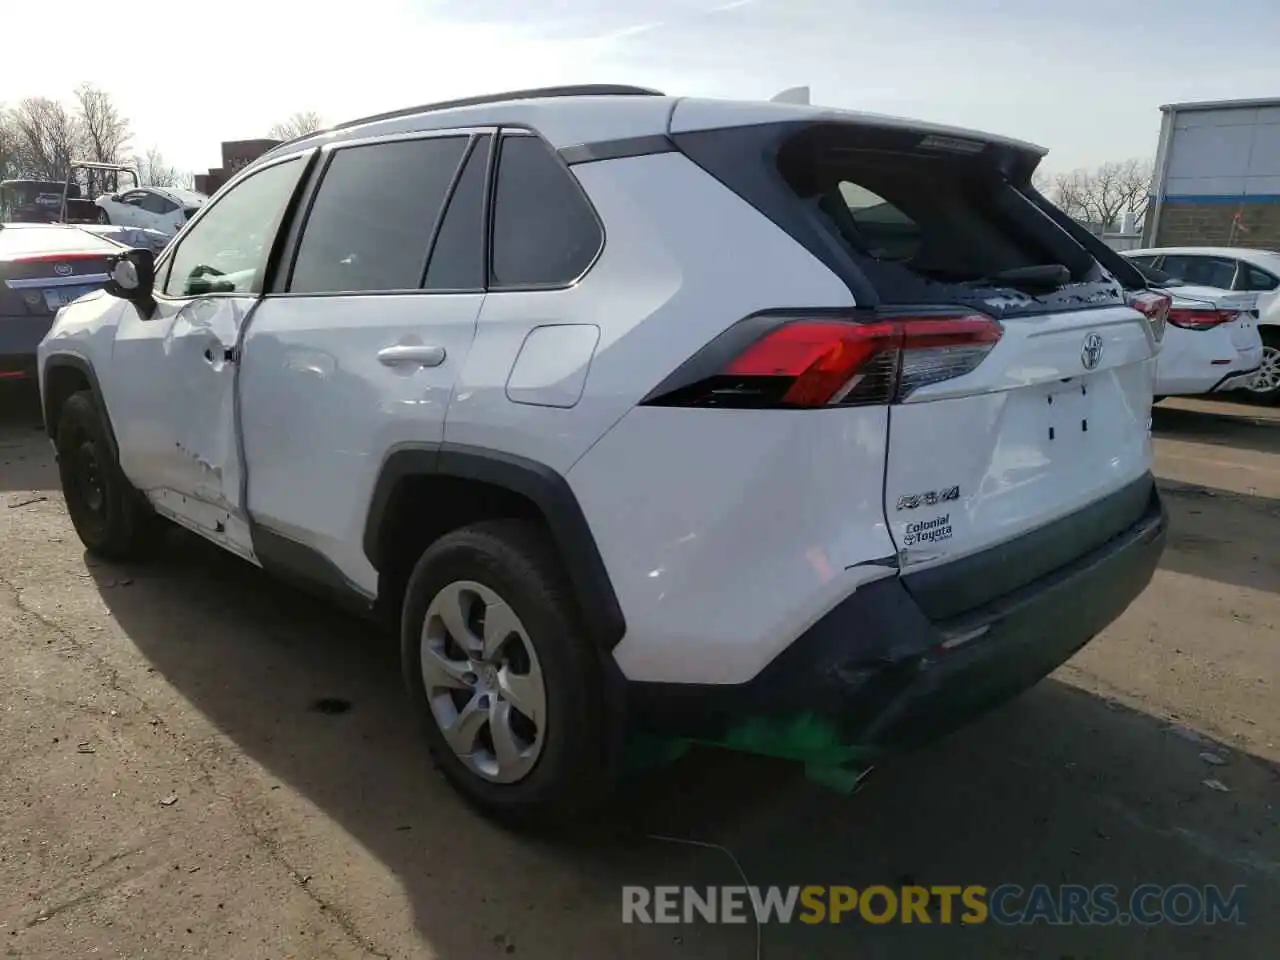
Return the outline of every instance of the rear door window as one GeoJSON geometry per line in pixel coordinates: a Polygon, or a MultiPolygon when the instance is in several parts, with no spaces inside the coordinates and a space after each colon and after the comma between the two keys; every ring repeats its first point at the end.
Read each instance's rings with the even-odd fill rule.
{"type": "Polygon", "coordinates": [[[508,134],[501,139],[495,190],[490,286],[495,288],[552,287],[565,286],[579,278],[593,262],[603,243],[603,233],[594,211],[574,177],[545,142],[536,136],[508,134]]]}
{"type": "Polygon", "coordinates": [[[293,293],[322,293],[415,290],[422,287],[432,237],[448,191],[468,143],[466,135],[379,143],[337,149],[323,176],[301,236],[288,290],[293,293]]]}
{"type": "Polygon", "coordinates": [[[1231,289],[1236,276],[1236,261],[1226,258],[1182,254],[1178,255],[1166,255],[1161,266],[1162,271],[1189,284],[1226,289],[1231,289]]]}

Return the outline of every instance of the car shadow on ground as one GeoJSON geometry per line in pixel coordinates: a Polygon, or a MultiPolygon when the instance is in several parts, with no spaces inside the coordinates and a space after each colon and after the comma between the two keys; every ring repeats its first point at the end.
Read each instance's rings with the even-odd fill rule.
{"type": "Polygon", "coordinates": [[[57,486],[57,471],[48,452],[47,440],[44,436],[38,394],[35,383],[0,381],[0,492],[26,492],[46,490],[57,486]]]}
{"type": "Polygon", "coordinates": [[[1158,482],[1169,518],[1169,538],[1161,563],[1161,568],[1218,582],[1280,594],[1280,545],[1259,537],[1258,530],[1280,530],[1280,499],[1163,479],[1158,482]]]}
{"type": "MultiPolygon", "coordinates": [[[[1261,758],[1225,746],[1226,766],[1210,768],[1197,755],[1206,748],[1153,718],[1052,679],[953,737],[879,770],[851,797],[812,783],[793,765],[710,750],[699,751],[632,784],[611,814],[554,842],[520,837],[493,827],[465,808],[426,762],[400,684],[395,643],[177,530],[156,564],[124,570],[92,561],[89,568],[121,630],[168,682],[271,778],[289,785],[393,872],[410,902],[421,939],[442,960],[508,955],[550,960],[578,956],[718,958],[977,957],[1199,957],[1214,949],[1236,957],[1270,957],[1278,930],[1266,904],[1280,903],[1280,838],[1274,805],[1280,773],[1261,758]],[[1074,927],[918,924],[767,925],[728,925],[639,926],[621,924],[622,884],[742,884],[744,873],[751,884],[1014,884],[1114,883],[1124,892],[1141,883],[1246,884],[1246,926],[1074,927]],[[1202,785],[1209,776],[1231,785],[1229,795],[1202,785]]],[[[351,892],[343,864],[305,863],[313,896],[351,892]]]]}
{"type": "Polygon", "coordinates": [[[1272,408],[1215,402],[1210,403],[1197,401],[1192,405],[1179,405],[1161,404],[1152,408],[1152,426],[1154,435],[1166,440],[1186,441],[1216,446],[1223,446],[1266,453],[1280,453],[1280,419],[1272,408]]]}

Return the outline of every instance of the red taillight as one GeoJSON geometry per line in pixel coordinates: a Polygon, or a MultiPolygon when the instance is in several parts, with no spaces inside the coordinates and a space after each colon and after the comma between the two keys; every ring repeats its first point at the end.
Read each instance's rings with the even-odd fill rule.
{"type": "Polygon", "coordinates": [[[899,401],[921,387],[960,376],[974,370],[1000,338],[1003,330],[995,320],[979,314],[884,317],[867,321],[794,319],[781,321],[725,361],[709,377],[702,361],[692,365],[703,375],[689,382],[679,377],[647,402],[664,405],[813,408],[837,404],[858,405],[899,401]]]}
{"type": "Polygon", "coordinates": [[[783,325],[753,344],[729,364],[723,374],[732,377],[786,378],[790,382],[780,400],[786,405],[819,406],[829,403],[856,377],[858,370],[880,351],[891,348],[895,335],[895,329],[889,324],[878,323],[861,326],[838,322],[812,322],[798,321],[783,325]]]}
{"type": "Polygon", "coordinates": [[[1162,342],[1170,308],[1173,300],[1169,295],[1147,290],[1137,292],[1126,293],[1126,301],[1128,305],[1142,313],[1147,319],[1156,343],[1162,342]]]}
{"type": "Polygon", "coordinates": [[[1168,322],[1177,327],[1190,330],[1206,330],[1237,320],[1241,311],[1206,308],[1171,308],[1168,313],[1168,322]]]}
{"type": "Polygon", "coordinates": [[[9,260],[10,263],[21,263],[25,264],[38,263],[59,263],[90,260],[101,260],[111,254],[103,251],[95,252],[82,251],[53,254],[45,253],[14,257],[9,260]]]}

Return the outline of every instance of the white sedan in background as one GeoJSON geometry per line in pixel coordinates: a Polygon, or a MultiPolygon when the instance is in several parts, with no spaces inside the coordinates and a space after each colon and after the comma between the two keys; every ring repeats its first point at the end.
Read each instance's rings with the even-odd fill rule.
{"type": "Polygon", "coordinates": [[[1244,388],[1261,402],[1280,404],[1280,251],[1240,247],[1167,247],[1125,251],[1124,255],[1144,267],[1151,267],[1188,284],[1233,291],[1250,292],[1257,294],[1257,323],[1263,342],[1263,359],[1259,374],[1244,388]]]}
{"type": "Polygon", "coordinates": [[[99,223],[136,227],[158,231],[172,237],[208,198],[204,194],[179,188],[149,186],[101,196],[96,201],[99,223]]]}
{"type": "Polygon", "coordinates": [[[1185,283],[1139,261],[1134,262],[1154,287],[1171,298],[1163,340],[1158,357],[1155,393],[1157,400],[1170,396],[1196,396],[1240,389],[1250,384],[1263,363],[1263,343],[1257,325],[1258,293],[1239,292],[1185,283]]]}

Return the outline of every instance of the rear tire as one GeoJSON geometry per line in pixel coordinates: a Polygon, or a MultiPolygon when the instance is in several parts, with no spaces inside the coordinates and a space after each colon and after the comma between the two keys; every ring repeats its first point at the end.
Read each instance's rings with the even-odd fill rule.
{"type": "Polygon", "coordinates": [[[59,417],[56,444],[59,474],[68,513],[81,541],[89,551],[105,559],[116,561],[129,561],[143,558],[154,544],[162,523],[142,496],[122,473],[109,441],[104,413],[100,411],[91,392],[86,390],[74,394],[65,401],[59,417]]]}
{"type": "Polygon", "coordinates": [[[1250,386],[1243,388],[1243,392],[1254,402],[1271,405],[1280,404],[1280,330],[1269,327],[1262,330],[1263,350],[1262,365],[1255,380],[1250,386]]]}
{"type": "Polygon", "coordinates": [[[429,752],[443,775],[468,802],[490,817],[512,826],[548,828],[579,820],[602,805],[617,775],[609,748],[617,712],[607,709],[602,657],[583,629],[561,567],[540,525],[523,519],[480,522],[447,534],[426,549],[409,578],[401,620],[402,663],[407,690],[421,718],[429,752]]]}

